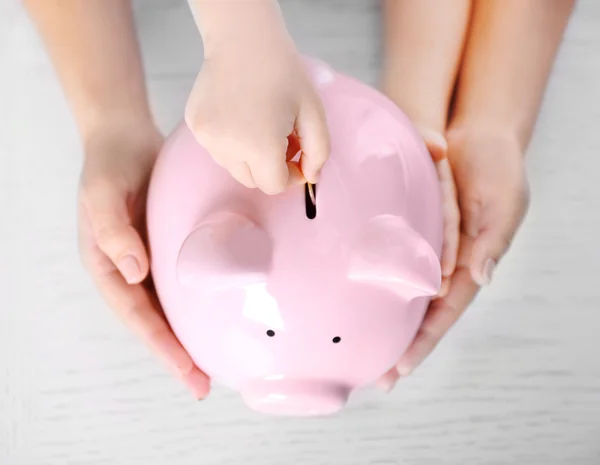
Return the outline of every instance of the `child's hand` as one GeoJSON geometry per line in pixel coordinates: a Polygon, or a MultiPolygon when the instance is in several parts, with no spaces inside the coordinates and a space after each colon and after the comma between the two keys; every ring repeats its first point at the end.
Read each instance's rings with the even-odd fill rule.
{"type": "Polygon", "coordinates": [[[162,137],[155,129],[139,128],[131,124],[120,124],[116,123],[100,132],[86,142],[86,157],[81,179],[79,202],[79,234],[81,255],[85,266],[92,276],[103,297],[129,327],[152,349],[157,353],[187,386],[197,398],[204,398],[209,390],[209,380],[194,364],[191,358],[175,337],[165,319],[159,306],[151,285],[142,284],[149,272],[149,262],[142,236],[144,230],[146,190],[149,178],[156,156],[162,145],[162,137]]]}
{"type": "Polygon", "coordinates": [[[462,218],[462,230],[456,271],[451,278],[450,288],[446,296],[433,300],[415,339],[396,367],[380,380],[380,387],[390,389],[400,376],[407,376],[431,353],[440,340],[458,319],[474,298],[481,286],[489,283],[496,265],[508,249],[516,232],[526,213],[529,201],[529,192],[524,163],[523,153],[516,137],[490,130],[474,129],[458,128],[449,129],[447,136],[448,144],[448,155],[455,178],[462,218]]]}
{"type": "MultiPolygon", "coordinates": [[[[228,35],[223,29],[231,28],[232,19],[216,33],[218,40],[205,39],[205,60],[188,101],[186,109],[186,122],[198,140],[221,166],[228,170],[235,179],[249,188],[258,188],[269,194],[278,194],[291,185],[306,182],[316,183],[319,172],[329,155],[329,137],[323,108],[319,97],[308,77],[302,60],[284,26],[270,8],[265,14],[275,17],[266,25],[263,16],[240,25],[243,30],[228,35]],[[302,153],[299,164],[290,161],[300,149],[302,153]]],[[[246,13],[258,15],[259,7],[254,7],[246,13]]],[[[218,19],[213,11],[203,10],[207,13],[218,19]]]]}

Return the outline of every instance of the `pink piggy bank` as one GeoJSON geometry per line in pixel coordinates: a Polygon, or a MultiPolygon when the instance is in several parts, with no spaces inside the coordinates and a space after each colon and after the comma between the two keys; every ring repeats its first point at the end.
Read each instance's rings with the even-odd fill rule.
{"type": "Polygon", "coordinates": [[[323,100],[331,136],[331,154],[320,175],[314,208],[305,186],[298,186],[274,197],[240,185],[200,146],[184,123],[171,134],[157,160],[149,191],[147,215],[152,274],[158,296],[173,331],[197,364],[213,381],[240,392],[248,407],[264,413],[291,415],[327,415],[342,409],[353,391],[372,383],[394,366],[417,333],[430,299],[438,292],[441,281],[440,257],[443,237],[441,192],[435,168],[422,140],[403,112],[379,92],[318,62],[310,61],[306,64],[323,100]]]}

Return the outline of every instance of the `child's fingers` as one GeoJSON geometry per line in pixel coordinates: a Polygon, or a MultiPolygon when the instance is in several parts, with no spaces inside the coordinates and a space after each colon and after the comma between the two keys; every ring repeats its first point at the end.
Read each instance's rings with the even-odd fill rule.
{"type": "Polygon", "coordinates": [[[246,162],[234,160],[229,163],[226,168],[233,177],[235,179],[241,184],[248,188],[252,189],[258,187],[251,173],[250,168],[246,162]]]}
{"type": "Polygon", "coordinates": [[[253,157],[248,163],[254,179],[258,188],[270,195],[278,194],[284,191],[288,185],[290,175],[287,162],[285,149],[279,151],[271,150],[263,157],[253,157]]]}
{"type": "Polygon", "coordinates": [[[131,223],[130,213],[127,208],[127,194],[119,191],[113,183],[108,182],[98,182],[85,188],[82,199],[87,218],[89,220],[93,236],[99,248],[117,267],[127,282],[131,284],[140,282],[148,275],[149,265],[145,247],[140,236],[131,223]]]}
{"type": "Polygon", "coordinates": [[[115,272],[96,277],[96,283],[101,293],[108,304],[131,330],[149,346],[184,383],[198,399],[205,398],[210,389],[210,382],[208,377],[196,367],[191,357],[177,339],[161,312],[153,305],[145,288],[140,284],[132,286],[127,284],[119,273],[115,272]]]}
{"type": "Polygon", "coordinates": [[[288,146],[286,152],[286,161],[290,161],[295,158],[297,154],[301,151],[300,141],[296,133],[294,132],[288,136],[288,146]]]}
{"type": "Polygon", "coordinates": [[[289,174],[287,187],[290,187],[299,185],[304,184],[307,182],[302,172],[298,163],[294,162],[287,162],[288,170],[289,174]]]}
{"type": "Polygon", "coordinates": [[[296,123],[296,128],[302,150],[302,155],[300,161],[303,174],[307,181],[313,184],[317,183],[319,173],[330,154],[330,143],[329,132],[323,107],[316,96],[315,100],[305,104],[301,108],[296,123]]]}
{"type": "Polygon", "coordinates": [[[298,137],[294,131],[288,138],[288,146],[287,148],[286,157],[289,175],[288,182],[288,187],[303,184],[307,182],[302,172],[300,164],[296,161],[291,161],[296,159],[296,155],[298,155],[301,150],[300,142],[298,137]]]}

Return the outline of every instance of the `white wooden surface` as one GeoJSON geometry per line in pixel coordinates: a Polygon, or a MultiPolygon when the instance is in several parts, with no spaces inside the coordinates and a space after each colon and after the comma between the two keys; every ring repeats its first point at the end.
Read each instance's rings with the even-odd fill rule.
{"type": "MultiPolygon", "coordinates": [[[[206,402],[195,402],[123,327],[103,305],[77,261],[74,196],[82,157],[74,126],[39,41],[18,2],[2,0],[0,10],[0,465],[120,464],[125,465],[250,464],[330,465],[403,464],[600,464],[600,182],[597,175],[600,168],[600,4],[595,0],[580,0],[558,60],[528,159],[534,203],[513,249],[500,268],[493,286],[485,291],[420,370],[389,395],[370,393],[354,400],[345,412],[334,418],[315,420],[274,419],[249,413],[235,396],[217,389],[206,402]]],[[[370,83],[375,83],[378,61],[378,4],[365,0],[284,0],[282,4],[292,32],[301,48],[370,83]]],[[[183,0],[138,0],[136,7],[153,105],[162,126],[167,132],[179,118],[194,75],[201,62],[200,44],[183,0]]]]}

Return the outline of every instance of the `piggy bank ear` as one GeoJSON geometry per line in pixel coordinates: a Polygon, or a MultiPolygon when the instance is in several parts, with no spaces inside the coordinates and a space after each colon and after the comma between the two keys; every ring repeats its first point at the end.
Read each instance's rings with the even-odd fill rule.
{"type": "Polygon", "coordinates": [[[271,242],[265,231],[245,216],[235,213],[226,212],[214,215],[206,219],[193,230],[185,240],[180,250],[177,262],[177,278],[181,285],[192,285],[208,289],[219,289],[244,286],[250,284],[266,281],[271,261],[271,242]]]}
{"type": "Polygon", "coordinates": [[[351,280],[365,282],[385,288],[392,291],[404,299],[411,300],[417,297],[430,296],[436,295],[441,285],[441,270],[439,258],[428,242],[405,222],[403,218],[392,215],[381,215],[370,220],[359,235],[351,250],[348,276],[351,280]]]}

